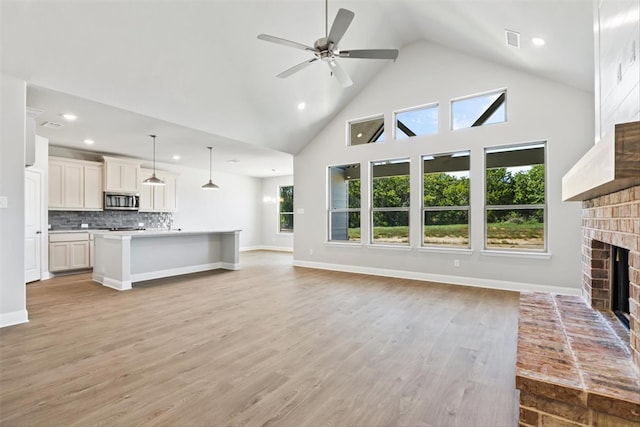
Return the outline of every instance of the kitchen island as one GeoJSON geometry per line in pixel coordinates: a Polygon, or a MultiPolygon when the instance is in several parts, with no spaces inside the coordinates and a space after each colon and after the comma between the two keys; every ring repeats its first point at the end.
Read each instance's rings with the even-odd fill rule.
{"type": "Polygon", "coordinates": [[[94,249],[95,259],[92,279],[105,286],[119,290],[130,290],[132,283],[172,276],[217,269],[239,270],[239,230],[221,231],[140,231],[94,232],[94,249]]]}

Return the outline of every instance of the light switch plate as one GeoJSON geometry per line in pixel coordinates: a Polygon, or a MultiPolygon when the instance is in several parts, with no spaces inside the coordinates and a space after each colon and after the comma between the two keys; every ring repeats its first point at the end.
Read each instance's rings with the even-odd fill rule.
{"type": "Polygon", "coordinates": [[[304,214],[304,208],[297,208],[296,211],[297,214],[304,214]]]}
{"type": "Polygon", "coordinates": [[[88,224],[81,223],[80,228],[84,229],[88,228],[88,224]]]}
{"type": "Polygon", "coordinates": [[[0,208],[8,208],[8,200],[7,196],[0,196],[0,208]]]}

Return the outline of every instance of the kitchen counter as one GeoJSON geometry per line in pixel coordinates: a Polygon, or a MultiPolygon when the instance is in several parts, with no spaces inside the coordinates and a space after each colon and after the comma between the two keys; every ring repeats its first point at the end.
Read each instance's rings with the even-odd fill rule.
{"type": "Polygon", "coordinates": [[[119,290],[130,290],[133,283],[143,281],[172,276],[217,269],[239,270],[239,230],[188,231],[168,230],[148,230],[114,231],[100,230],[93,232],[95,248],[95,257],[93,275],[93,280],[106,286],[119,290]]]}

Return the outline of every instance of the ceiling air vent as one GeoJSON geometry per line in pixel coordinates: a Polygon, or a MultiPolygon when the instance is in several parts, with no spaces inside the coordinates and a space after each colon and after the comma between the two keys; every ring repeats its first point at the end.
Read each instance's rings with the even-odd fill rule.
{"type": "Polygon", "coordinates": [[[520,33],[513,31],[509,30],[505,30],[506,44],[509,46],[516,48],[520,48],[520,33]]]}
{"type": "Polygon", "coordinates": [[[63,124],[58,123],[56,122],[46,121],[41,124],[42,127],[56,129],[63,127],[63,124]]]}

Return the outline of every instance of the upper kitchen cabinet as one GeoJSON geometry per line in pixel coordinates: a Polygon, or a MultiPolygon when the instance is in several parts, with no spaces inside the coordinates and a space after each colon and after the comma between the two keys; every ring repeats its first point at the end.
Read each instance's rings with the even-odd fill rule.
{"type": "MultiPolygon", "coordinates": [[[[156,170],[156,176],[165,182],[165,186],[159,186],[141,185],[140,200],[140,206],[139,210],[143,212],[173,212],[177,211],[177,175],[168,172],[156,170]]],[[[141,174],[143,179],[150,177],[154,170],[146,169],[141,169],[141,174]]]]}
{"type": "Polygon", "coordinates": [[[49,209],[54,210],[102,210],[102,163],[53,157],[49,157],[49,209]]]}
{"type": "Polygon", "coordinates": [[[105,192],[139,193],[141,189],[140,161],[103,156],[105,162],[104,171],[105,192]]]}

